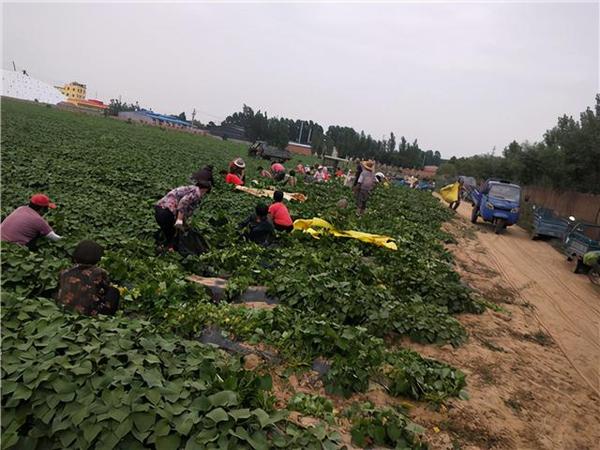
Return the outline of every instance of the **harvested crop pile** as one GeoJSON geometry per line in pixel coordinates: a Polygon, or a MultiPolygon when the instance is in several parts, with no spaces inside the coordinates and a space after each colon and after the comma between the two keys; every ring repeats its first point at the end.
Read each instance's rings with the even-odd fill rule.
{"type": "MultiPolygon", "coordinates": [[[[3,245],[2,272],[4,340],[2,350],[3,449],[11,446],[90,447],[220,448],[267,447],[335,448],[339,443],[334,420],[305,430],[285,420],[286,410],[275,410],[267,375],[242,371],[238,358],[194,341],[207,326],[219,327],[229,339],[271,346],[290,370],[307,370],[317,357],[327,363],[321,379],[332,398],[364,391],[375,379],[393,395],[440,402],[450,396],[464,396],[465,376],[458,370],[399,347],[397,337],[407,336],[421,343],[461,345],[467,334],[452,314],[482,310],[452,268],[451,256],[443,249],[440,224],[450,216],[429,194],[398,188],[376,188],[365,215],[357,218],[352,208],[340,209],[337,202],[353,194],[337,182],[320,185],[300,184],[295,190],[307,194],[307,202],[287,204],[294,218],[321,217],[343,230],[356,230],[393,237],[398,245],[397,252],[354,240],[324,236],[317,240],[300,232],[279,235],[275,246],[267,249],[241,241],[236,225],[252,211],[258,198],[232,189],[220,180],[196,213],[192,223],[208,240],[212,250],[200,256],[160,255],[155,250],[153,203],[172,187],[187,183],[189,175],[207,162],[224,169],[228,161],[246,152],[242,145],[3,100],[2,217],[26,201],[32,192],[43,191],[60,205],[46,217],[64,240],[57,243],[43,243],[35,254],[11,244],[3,245]],[[81,238],[98,241],[108,249],[101,263],[124,294],[117,318],[88,319],[63,312],[49,301],[57,286],[59,270],[70,265],[69,253],[81,238]],[[266,286],[268,295],[280,301],[274,309],[243,308],[229,303],[251,286],[266,286]],[[190,274],[228,277],[224,303],[214,304],[205,289],[186,280],[190,274]]],[[[353,408],[347,412],[355,426],[352,433],[357,445],[421,446],[418,429],[402,411],[353,408]]],[[[259,162],[248,161],[249,179],[259,162]]]]}

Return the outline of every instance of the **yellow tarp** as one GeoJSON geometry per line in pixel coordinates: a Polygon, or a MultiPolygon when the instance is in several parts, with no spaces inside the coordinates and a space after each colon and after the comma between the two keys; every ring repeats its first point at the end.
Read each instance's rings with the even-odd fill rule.
{"type": "MultiPolygon", "coordinates": [[[[266,197],[273,198],[274,190],[266,189],[251,188],[244,186],[235,186],[235,189],[245,192],[258,197],[266,197]]],[[[307,199],[306,195],[299,193],[284,193],[284,198],[289,201],[292,200],[302,202],[306,201],[307,199]]]]}
{"type": "Polygon", "coordinates": [[[320,235],[326,234],[330,234],[337,237],[344,237],[356,239],[364,242],[373,244],[393,250],[397,250],[397,246],[391,237],[350,230],[344,231],[338,230],[328,222],[319,218],[314,218],[312,219],[299,219],[293,222],[294,230],[300,230],[318,239],[320,235]]]}
{"type": "Polygon", "coordinates": [[[459,192],[460,188],[458,182],[445,186],[440,189],[440,194],[446,202],[451,203],[457,201],[459,197],[459,192]]]}

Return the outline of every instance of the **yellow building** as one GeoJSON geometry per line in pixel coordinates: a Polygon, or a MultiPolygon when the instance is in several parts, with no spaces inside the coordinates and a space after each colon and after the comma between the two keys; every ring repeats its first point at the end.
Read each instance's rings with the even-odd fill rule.
{"type": "Polygon", "coordinates": [[[74,81],[61,87],[56,87],[70,100],[85,100],[86,96],[86,85],[74,81]]]}

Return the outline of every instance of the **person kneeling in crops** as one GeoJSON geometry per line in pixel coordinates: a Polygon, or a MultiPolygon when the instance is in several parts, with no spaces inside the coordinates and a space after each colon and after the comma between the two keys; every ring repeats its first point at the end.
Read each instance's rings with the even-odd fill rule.
{"type": "Polygon", "coordinates": [[[356,192],[357,212],[358,215],[362,215],[365,211],[367,202],[371,191],[377,181],[376,177],[373,173],[374,167],[374,161],[366,161],[362,163],[363,169],[358,177],[357,184],[355,188],[356,192]]]}
{"type": "Polygon", "coordinates": [[[12,242],[29,248],[33,251],[37,238],[41,236],[53,241],[61,239],[61,236],[57,235],[43,217],[47,210],[57,208],[46,195],[38,193],[31,197],[28,205],[18,207],[9,215],[4,220],[0,225],[0,240],[7,242],[12,242]]]}
{"type": "Polygon", "coordinates": [[[274,202],[268,207],[268,212],[272,219],[275,229],[281,231],[285,231],[289,232],[293,230],[293,222],[288,210],[286,206],[283,202],[284,199],[284,195],[282,191],[275,191],[273,197],[274,202]]]}
{"type": "Polygon", "coordinates": [[[245,163],[242,158],[238,158],[230,163],[229,168],[229,173],[225,176],[225,181],[227,184],[242,185],[244,184],[245,172],[245,163]]]}
{"type": "Polygon", "coordinates": [[[251,214],[247,219],[239,224],[240,229],[246,229],[243,235],[245,239],[254,242],[259,245],[266,246],[270,245],[274,236],[274,229],[273,225],[269,219],[269,208],[263,203],[259,203],[255,209],[255,213],[251,214]]]}
{"type": "Polygon", "coordinates": [[[175,235],[177,229],[183,229],[185,221],[190,217],[204,196],[211,190],[212,186],[211,182],[199,180],[196,185],[183,186],[175,188],[169,192],[155,204],[155,218],[166,240],[166,247],[171,250],[174,249],[175,235]]]}
{"type": "Polygon", "coordinates": [[[93,316],[100,314],[114,315],[119,305],[120,295],[118,289],[111,285],[106,271],[96,266],[103,254],[103,248],[93,241],[85,240],[78,244],[73,253],[73,260],[76,265],[69,269],[62,271],[60,275],[58,296],[56,301],[65,307],[86,315],[93,316]]]}

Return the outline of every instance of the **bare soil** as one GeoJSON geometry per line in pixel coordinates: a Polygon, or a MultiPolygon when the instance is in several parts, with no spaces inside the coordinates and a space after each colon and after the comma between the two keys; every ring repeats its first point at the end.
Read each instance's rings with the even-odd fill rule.
{"type": "Polygon", "coordinates": [[[459,348],[424,346],[405,341],[405,345],[434,358],[445,361],[463,370],[467,375],[470,401],[452,400],[443,411],[431,411],[425,406],[419,405],[412,410],[413,419],[430,430],[428,439],[432,448],[493,449],[600,449],[600,397],[598,393],[599,326],[600,294],[586,277],[572,273],[563,257],[547,243],[531,241],[526,232],[519,228],[511,228],[503,235],[495,235],[491,227],[484,224],[472,225],[465,218],[470,217],[470,206],[462,204],[455,219],[446,225],[446,230],[455,236],[458,244],[447,246],[455,256],[456,268],[463,280],[484,298],[501,306],[499,312],[490,309],[481,315],[465,315],[459,318],[470,334],[469,342],[459,348]]]}

